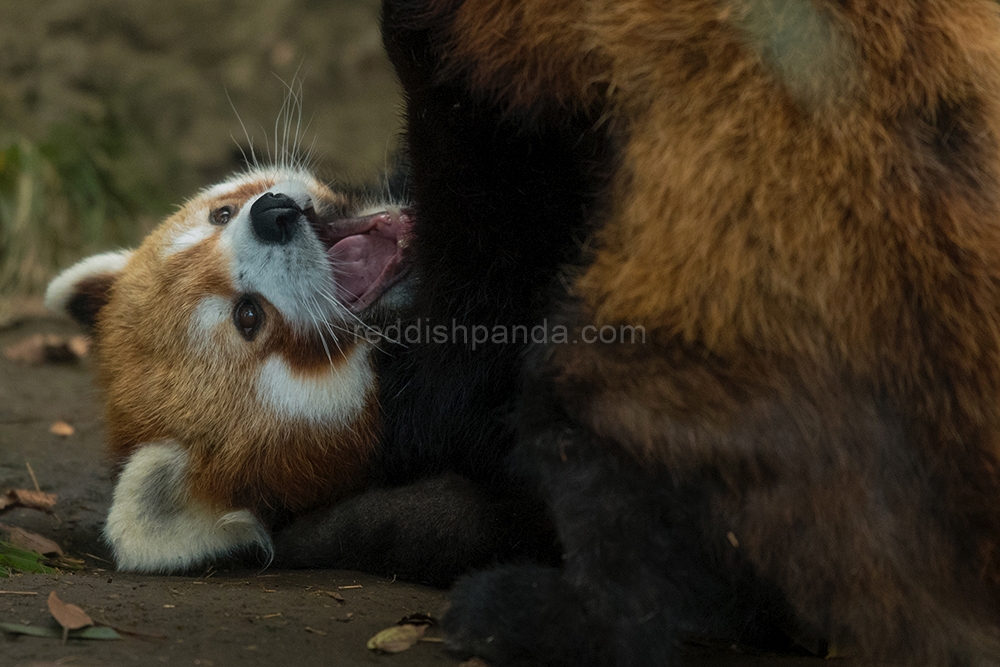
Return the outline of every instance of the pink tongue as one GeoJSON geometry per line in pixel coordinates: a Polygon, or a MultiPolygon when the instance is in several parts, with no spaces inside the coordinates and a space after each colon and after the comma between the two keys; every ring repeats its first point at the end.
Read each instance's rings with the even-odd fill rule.
{"type": "Polygon", "coordinates": [[[328,252],[333,264],[338,290],[337,297],[347,304],[353,304],[376,282],[396,255],[397,249],[396,241],[374,233],[350,236],[336,243],[328,252]]]}

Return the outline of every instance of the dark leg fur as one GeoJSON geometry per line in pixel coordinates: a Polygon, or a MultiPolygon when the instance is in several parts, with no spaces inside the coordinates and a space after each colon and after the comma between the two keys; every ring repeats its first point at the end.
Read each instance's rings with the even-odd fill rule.
{"type": "Polygon", "coordinates": [[[281,567],[330,567],[360,570],[440,587],[448,586],[460,575],[474,568],[487,566],[497,562],[556,554],[555,544],[540,508],[515,499],[494,497],[484,492],[467,480],[454,475],[423,479],[404,487],[372,489],[329,508],[301,518],[275,535],[276,564],[281,567]]]}
{"type": "Polygon", "coordinates": [[[463,580],[452,593],[452,606],[444,622],[450,646],[459,653],[481,655],[495,665],[666,665],[674,662],[680,638],[690,634],[728,637],[756,646],[784,650],[794,647],[788,635],[795,623],[783,598],[774,588],[756,580],[745,562],[709,546],[702,529],[708,514],[710,479],[698,485],[679,484],[664,471],[646,470],[630,459],[614,454],[612,448],[573,426],[553,420],[547,429],[533,439],[532,451],[565,551],[563,571],[531,567],[503,568],[463,580]]]}
{"type": "Polygon", "coordinates": [[[606,637],[599,634],[584,610],[583,601],[575,590],[566,582],[560,569],[535,566],[507,566],[460,580],[451,593],[451,605],[444,621],[449,648],[464,657],[475,656],[483,658],[493,665],[532,666],[543,664],[553,667],[586,665],[606,642],[606,637]]]}
{"type": "Polygon", "coordinates": [[[569,433],[552,433],[550,440],[553,453],[561,449],[567,459],[546,460],[541,466],[547,496],[553,500],[552,510],[566,551],[564,572],[558,573],[530,568],[501,570],[471,577],[455,589],[445,627],[451,646],[459,652],[482,655],[493,665],[666,665],[672,662],[686,593],[692,588],[713,588],[712,577],[693,555],[702,551],[685,533],[691,528],[682,521],[669,531],[669,518],[650,515],[669,512],[664,504],[651,502],[645,493],[653,480],[622,461],[610,461],[592,446],[584,453],[569,433]],[[664,528],[651,531],[654,520],[664,528]]]}

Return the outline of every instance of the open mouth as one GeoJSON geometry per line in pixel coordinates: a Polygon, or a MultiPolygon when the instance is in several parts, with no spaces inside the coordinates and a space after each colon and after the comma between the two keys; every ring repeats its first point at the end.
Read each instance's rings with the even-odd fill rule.
{"type": "Polygon", "coordinates": [[[361,311],[373,303],[405,274],[406,264],[403,256],[411,226],[411,219],[408,211],[392,208],[368,216],[331,221],[319,221],[313,210],[307,210],[305,214],[317,236],[324,246],[332,268],[337,289],[336,298],[353,311],[361,311]]]}

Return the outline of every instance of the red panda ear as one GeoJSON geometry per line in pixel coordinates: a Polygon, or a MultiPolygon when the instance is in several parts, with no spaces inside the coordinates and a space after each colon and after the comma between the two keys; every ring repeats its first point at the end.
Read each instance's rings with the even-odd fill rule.
{"type": "Polygon", "coordinates": [[[50,310],[68,315],[81,324],[91,330],[95,329],[98,313],[109,302],[111,290],[132,253],[131,251],[120,251],[100,254],[85,259],[65,270],[50,282],[46,292],[45,303],[50,310]]]}

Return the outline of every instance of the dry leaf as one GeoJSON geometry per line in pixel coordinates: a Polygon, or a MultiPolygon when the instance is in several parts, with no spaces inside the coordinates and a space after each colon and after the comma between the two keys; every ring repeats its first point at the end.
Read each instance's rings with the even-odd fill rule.
{"type": "Polygon", "coordinates": [[[423,624],[419,626],[407,624],[386,628],[375,635],[367,642],[367,648],[374,650],[392,654],[401,652],[410,649],[422,637],[428,626],[423,624]]]}
{"type": "MultiPolygon", "coordinates": [[[[49,556],[49,564],[53,567],[61,569],[78,570],[83,570],[85,566],[85,560],[70,557],[65,555],[60,555],[58,556],[49,556]]],[[[95,571],[100,572],[105,571],[98,568],[95,571]]]]}
{"type": "Polygon", "coordinates": [[[57,421],[50,426],[50,433],[63,437],[67,437],[71,436],[75,433],[75,429],[69,424],[63,421],[57,421]]]}
{"type": "Polygon", "coordinates": [[[17,361],[30,364],[41,364],[44,360],[45,337],[41,334],[37,334],[21,340],[5,347],[3,351],[4,357],[12,361],[17,361]]]}
{"type": "Polygon", "coordinates": [[[90,338],[83,336],[73,336],[68,339],[67,344],[68,349],[78,358],[82,358],[88,355],[90,348],[90,338]]]}
{"type": "Polygon", "coordinates": [[[423,625],[432,626],[437,624],[437,620],[432,616],[428,614],[420,612],[416,612],[408,615],[397,621],[397,625],[403,625],[407,624],[416,625],[423,625]]]}
{"type": "Polygon", "coordinates": [[[477,657],[474,657],[459,664],[459,667],[489,667],[489,664],[477,657]]]}
{"type": "Polygon", "coordinates": [[[827,660],[836,659],[840,659],[844,658],[849,657],[850,654],[846,651],[841,649],[842,648],[833,643],[830,643],[825,657],[827,660]]]}
{"type": "Polygon", "coordinates": [[[14,507],[22,507],[46,511],[50,510],[56,503],[58,496],[55,494],[51,494],[39,491],[19,489],[8,490],[4,495],[0,496],[0,511],[14,507]]]}
{"type": "Polygon", "coordinates": [[[46,555],[57,554],[63,556],[63,551],[57,543],[45,537],[18,527],[0,525],[0,527],[7,533],[8,537],[6,541],[16,547],[46,555]]]}
{"type": "Polygon", "coordinates": [[[63,602],[57,595],[55,591],[51,591],[47,602],[49,611],[58,623],[67,630],[74,630],[94,625],[93,620],[79,607],[75,605],[63,602]]]}
{"type": "Polygon", "coordinates": [[[68,338],[52,334],[35,334],[5,347],[3,353],[8,360],[37,365],[43,363],[67,363],[74,362],[88,353],[89,349],[89,340],[81,335],[68,338]]]}

